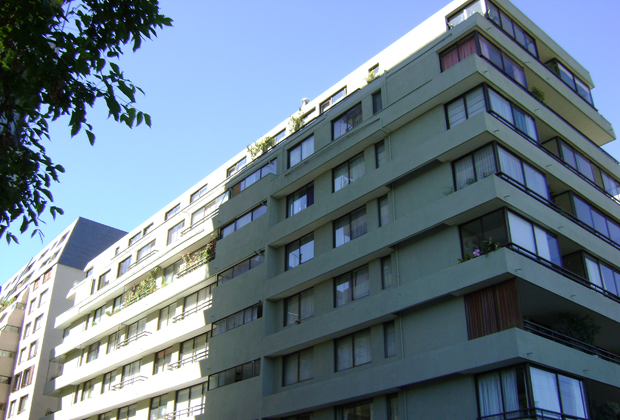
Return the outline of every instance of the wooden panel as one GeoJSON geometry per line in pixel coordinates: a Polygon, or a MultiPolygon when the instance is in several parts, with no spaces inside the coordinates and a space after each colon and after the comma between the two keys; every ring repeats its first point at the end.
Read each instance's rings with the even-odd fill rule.
{"type": "Polygon", "coordinates": [[[470,340],[511,328],[523,328],[523,321],[519,297],[515,278],[508,281],[477,291],[465,296],[465,303],[468,331],[468,336],[470,340]]]}

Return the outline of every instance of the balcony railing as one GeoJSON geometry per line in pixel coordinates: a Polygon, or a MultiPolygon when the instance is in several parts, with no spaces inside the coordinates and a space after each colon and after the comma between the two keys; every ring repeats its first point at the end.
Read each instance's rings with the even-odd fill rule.
{"type": "Polygon", "coordinates": [[[112,391],[115,391],[123,389],[125,387],[135,384],[135,383],[145,381],[149,379],[145,376],[134,376],[130,378],[115,385],[111,387],[112,391]]]}
{"type": "Polygon", "coordinates": [[[189,417],[196,416],[202,414],[204,410],[205,404],[201,404],[195,406],[184,409],[179,410],[166,414],[164,418],[167,420],[172,420],[183,417],[189,417]]]}
{"type": "Polygon", "coordinates": [[[142,332],[137,334],[127,339],[122,341],[117,344],[116,348],[119,349],[128,345],[133,342],[138,340],[139,339],[147,336],[151,334],[151,332],[145,331],[142,332]]]}
{"type": "Polygon", "coordinates": [[[175,323],[183,320],[190,315],[194,314],[202,310],[209,309],[212,305],[212,299],[210,299],[193,308],[186,311],[174,317],[173,318],[173,323],[175,323]]]}
{"type": "Polygon", "coordinates": [[[533,322],[524,320],[524,329],[527,331],[567,346],[581,351],[588,354],[594,355],[600,358],[620,365],[620,356],[616,354],[575,339],[548,328],[542,326],[533,322]]]}
{"type": "Polygon", "coordinates": [[[587,420],[587,419],[542,409],[538,408],[530,408],[526,409],[479,417],[478,420],[587,420]]]}
{"type": "Polygon", "coordinates": [[[586,279],[535,254],[513,243],[510,243],[504,246],[544,266],[553,270],[575,282],[591,289],[598,293],[602,294],[608,298],[620,303],[620,297],[612,293],[597,285],[590,282],[586,279]]]}
{"type": "Polygon", "coordinates": [[[207,359],[208,357],[209,351],[208,349],[201,352],[195,354],[190,357],[177,361],[179,362],[172,363],[168,365],[168,369],[172,371],[172,370],[177,369],[181,367],[186,364],[193,363],[203,359],[207,359]]]}

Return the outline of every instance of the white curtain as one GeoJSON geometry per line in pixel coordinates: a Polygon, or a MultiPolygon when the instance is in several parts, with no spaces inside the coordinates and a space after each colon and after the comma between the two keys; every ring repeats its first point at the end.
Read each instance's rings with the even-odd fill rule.
{"type": "Polygon", "coordinates": [[[367,232],[366,213],[366,208],[361,209],[356,211],[351,214],[351,239],[354,239],[366,233],[367,232]]]}
{"type": "Polygon", "coordinates": [[[500,376],[499,372],[493,372],[478,376],[478,390],[480,413],[482,417],[503,413],[504,411],[502,400],[500,380],[500,376]]]}
{"type": "Polygon", "coordinates": [[[333,171],[333,180],[334,184],[333,188],[335,192],[343,188],[349,184],[349,175],[348,164],[345,164],[338,167],[333,171]]]}
{"type": "Polygon", "coordinates": [[[364,176],[365,172],[364,163],[364,159],[363,154],[349,161],[350,169],[350,182],[354,182],[364,176]]]}
{"type": "Polygon", "coordinates": [[[500,163],[500,168],[502,172],[509,176],[522,185],[525,186],[525,181],[522,164],[520,160],[515,156],[504,149],[498,146],[499,157],[500,163]]]}
{"type": "Polygon", "coordinates": [[[295,353],[284,357],[283,367],[284,373],[284,385],[290,385],[298,382],[299,380],[298,373],[299,353],[295,353]]]}
{"type": "Polygon", "coordinates": [[[336,307],[344,305],[348,303],[352,300],[351,279],[351,274],[347,274],[336,279],[335,281],[336,307]]]}
{"type": "Polygon", "coordinates": [[[508,216],[511,239],[511,242],[526,250],[536,254],[536,247],[533,228],[532,224],[524,219],[511,212],[508,212],[508,216]]]}
{"type": "Polygon", "coordinates": [[[474,115],[481,112],[485,111],[486,109],[484,94],[482,87],[480,87],[466,94],[467,112],[468,118],[470,118],[474,115]]]}
{"type": "Polygon", "coordinates": [[[524,162],[525,179],[527,187],[541,196],[549,200],[549,194],[545,176],[543,173],[537,170],[530,165],[524,162]]]}
{"type": "Polygon", "coordinates": [[[466,115],[464,102],[462,98],[448,104],[447,109],[448,119],[450,127],[455,126],[463,122],[467,119],[466,115]]]}
{"type": "Polygon", "coordinates": [[[314,306],[313,289],[310,289],[300,294],[300,319],[305,319],[314,315],[314,306]]]}
{"type": "Polygon", "coordinates": [[[582,382],[576,379],[566,377],[562,375],[558,375],[563,413],[582,418],[587,418],[585,395],[582,382]]]}
{"type": "Polygon", "coordinates": [[[348,336],[343,338],[336,341],[336,345],[337,361],[336,370],[339,371],[353,367],[353,347],[352,336],[348,336]]]}
{"type": "Polygon", "coordinates": [[[337,247],[346,243],[351,240],[351,232],[349,220],[348,216],[339,219],[334,222],[335,247],[337,247]]]}
{"type": "Polygon", "coordinates": [[[466,156],[466,157],[455,162],[454,167],[456,182],[456,186],[457,190],[463,188],[471,183],[476,181],[474,167],[471,156],[466,156]]]}
{"type": "Polygon", "coordinates": [[[494,91],[489,89],[490,108],[500,116],[510,123],[514,125],[514,121],[512,113],[512,108],[509,102],[494,91]]]}
{"type": "Polygon", "coordinates": [[[301,153],[302,159],[305,159],[314,152],[314,136],[312,136],[302,142],[301,145],[301,153]]]}
{"type": "MultiPolygon", "coordinates": [[[[508,369],[501,370],[501,378],[503,393],[504,411],[505,413],[512,412],[516,412],[520,409],[519,402],[517,382],[517,373],[515,368],[508,369]]],[[[512,416],[518,417],[518,413],[516,413],[512,416]]]]}
{"type": "Polygon", "coordinates": [[[299,381],[307,380],[312,378],[313,351],[311,347],[310,349],[303,350],[299,352],[299,381]]]}
{"type": "MultiPolygon", "coordinates": [[[[530,372],[534,402],[536,408],[558,413],[561,411],[556,378],[556,374],[531,367],[530,368],[530,372]]],[[[560,418],[560,415],[554,416],[549,413],[544,413],[551,418],[560,418]]]]}
{"type": "Polygon", "coordinates": [[[301,255],[300,259],[300,263],[304,263],[314,258],[314,244],[313,233],[302,238],[300,242],[301,244],[300,249],[301,255]]]}
{"type": "Polygon", "coordinates": [[[354,334],[354,362],[355,366],[356,366],[371,362],[371,353],[370,349],[371,345],[370,336],[370,330],[368,329],[354,334]]]}
{"type": "Polygon", "coordinates": [[[598,263],[590,258],[586,257],[585,259],[586,263],[586,268],[589,281],[594,284],[602,288],[603,286],[602,280],[598,263]]]}
{"type": "Polygon", "coordinates": [[[479,180],[496,173],[495,156],[492,145],[488,145],[474,153],[474,160],[477,177],[477,180],[479,180]]]}
{"type": "Polygon", "coordinates": [[[368,267],[365,267],[352,273],[353,289],[353,299],[357,299],[366,296],[370,294],[369,281],[368,267]]]}

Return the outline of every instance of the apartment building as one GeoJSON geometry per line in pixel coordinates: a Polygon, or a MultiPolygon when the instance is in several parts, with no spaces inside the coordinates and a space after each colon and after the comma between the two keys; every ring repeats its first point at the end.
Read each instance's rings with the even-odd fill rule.
{"type": "Polygon", "coordinates": [[[51,353],[51,364],[59,368],[45,385],[45,394],[60,399],[59,409],[45,420],[272,419],[350,420],[355,419],[597,419],[620,403],[620,190],[620,166],[600,146],[616,139],[612,128],[593,105],[591,76],[583,67],[507,0],[454,1],[303,107],[256,143],[257,154],[244,150],[88,263],[86,279],[67,291],[74,305],[56,318],[55,326],[64,339],[51,353]]]}
{"type": "Polygon", "coordinates": [[[38,419],[57,409],[59,402],[57,398],[43,395],[43,389],[47,380],[50,351],[62,342],[62,332],[53,329],[55,318],[72,306],[66,299],[67,293],[74,285],[84,280],[84,268],[87,262],[127,233],[83,218],[78,218],[46,247],[36,255],[17,273],[5,282],[0,298],[0,418],[17,417],[24,419],[38,419]]]}

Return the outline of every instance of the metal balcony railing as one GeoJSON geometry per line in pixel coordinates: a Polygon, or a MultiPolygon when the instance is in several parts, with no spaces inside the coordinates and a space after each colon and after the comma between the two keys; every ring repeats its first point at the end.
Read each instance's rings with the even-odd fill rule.
{"type": "Polygon", "coordinates": [[[201,352],[195,354],[190,357],[186,358],[170,364],[168,365],[168,369],[172,371],[172,370],[177,369],[181,367],[186,364],[193,363],[194,363],[200,360],[208,358],[209,351],[208,349],[201,352]]]}
{"type": "Polygon", "coordinates": [[[212,298],[211,298],[193,308],[173,317],[173,323],[179,322],[183,320],[187,317],[202,310],[209,309],[212,305],[212,298]]]}
{"type": "Polygon", "coordinates": [[[527,331],[546,338],[559,343],[581,351],[588,354],[594,355],[600,358],[620,365],[620,356],[616,354],[595,346],[575,339],[548,328],[542,326],[533,322],[524,320],[524,329],[527,331]]]}
{"type": "Polygon", "coordinates": [[[479,420],[587,420],[586,418],[578,417],[556,412],[538,408],[528,408],[520,410],[490,415],[478,417],[479,420]]]}
{"type": "Polygon", "coordinates": [[[202,414],[204,410],[205,404],[202,404],[183,409],[179,410],[166,414],[164,418],[167,420],[174,420],[178,418],[196,416],[202,414]]]}
{"type": "Polygon", "coordinates": [[[145,331],[142,332],[122,341],[121,341],[117,344],[116,348],[119,349],[130,344],[131,343],[138,340],[138,339],[142,338],[151,334],[151,332],[145,331]]]}
{"type": "Polygon", "coordinates": [[[148,380],[149,379],[145,376],[134,376],[130,378],[115,385],[111,387],[112,391],[115,391],[123,389],[124,387],[132,385],[138,382],[140,382],[148,380]]]}

